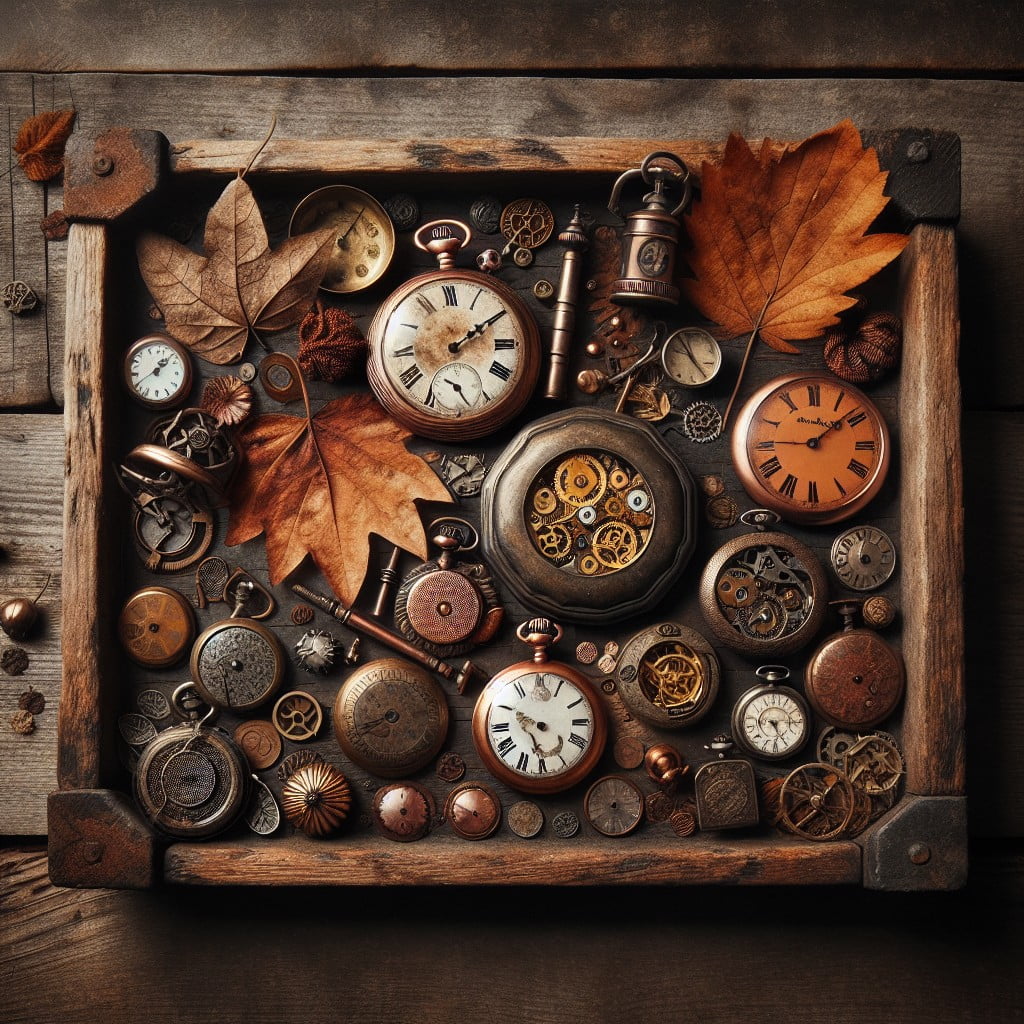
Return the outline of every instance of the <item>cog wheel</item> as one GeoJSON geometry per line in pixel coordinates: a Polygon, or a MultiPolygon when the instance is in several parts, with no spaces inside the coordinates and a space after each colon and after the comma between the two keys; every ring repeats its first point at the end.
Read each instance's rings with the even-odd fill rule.
{"type": "Polygon", "coordinates": [[[592,552],[587,552],[578,559],[577,566],[581,574],[585,576],[590,576],[599,574],[601,570],[601,564],[592,552]]]}
{"type": "Polygon", "coordinates": [[[549,515],[557,510],[558,504],[556,496],[552,490],[548,487],[541,487],[533,493],[533,508],[535,512],[541,515],[549,515]]]}
{"type": "Polygon", "coordinates": [[[609,484],[613,489],[618,491],[626,489],[629,485],[630,481],[630,477],[628,473],[620,467],[616,467],[609,473],[609,484]]]}
{"type": "Polygon", "coordinates": [[[577,453],[564,460],[557,468],[554,475],[554,488],[559,498],[568,504],[577,507],[596,503],[605,492],[607,485],[607,474],[605,468],[596,457],[583,453],[577,453]]]}
{"type": "Polygon", "coordinates": [[[828,727],[819,735],[817,747],[819,760],[837,767],[842,767],[844,756],[847,750],[857,742],[859,737],[852,733],[839,730],[834,727],[828,727]]]}
{"type": "Polygon", "coordinates": [[[572,555],[573,536],[563,524],[548,524],[535,529],[535,542],[539,550],[544,557],[558,565],[564,564],[572,555]]]}
{"type": "Polygon", "coordinates": [[[838,838],[845,833],[854,815],[856,800],[854,788],[847,776],[834,766],[821,763],[811,763],[797,768],[786,777],[779,794],[781,813],[780,824],[788,831],[807,839],[821,841],[838,838]]]}
{"type": "Polygon", "coordinates": [[[716,596],[719,604],[724,607],[731,608],[744,608],[752,604],[758,597],[757,583],[753,573],[745,568],[733,567],[728,567],[720,576],[716,584],[716,596]]]}
{"type": "Polygon", "coordinates": [[[618,518],[622,516],[625,510],[625,505],[622,499],[615,495],[608,495],[605,500],[603,511],[606,516],[612,518],[618,518]]]}
{"type": "Polygon", "coordinates": [[[902,753],[895,744],[877,735],[870,734],[861,738],[846,751],[843,757],[843,768],[855,787],[872,796],[895,789],[904,774],[905,765],[902,753]]]}
{"type": "Polygon", "coordinates": [[[629,565],[635,558],[640,547],[640,538],[635,529],[629,524],[621,520],[611,520],[602,524],[593,533],[593,553],[601,564],[611,570],[620,570],[629,565]]]}

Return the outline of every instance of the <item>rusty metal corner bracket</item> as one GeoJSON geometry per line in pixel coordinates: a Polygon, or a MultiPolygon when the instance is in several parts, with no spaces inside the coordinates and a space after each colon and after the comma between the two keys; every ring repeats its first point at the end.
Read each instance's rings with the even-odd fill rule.
{"type": "Polygon", "coordinates": [[[112,222],[135,208],[158,190],[167,167],[167,140],[160,132],[135,129],[124,126],[112,126],[96,133],[77,131],[69,138],[65,153],[64,192],[63,209],[68,221],[112,222]]]}
{"type": "Polygon", "coordinates": [[[906,796],[894,813],[864,836],[864,885],[866,889],[896,891],[952,890],[962,888],[967,881],[968,845],[966,797],[906,796]]]}
{"type": "Polygon", "coordinates": [[[153,831],[140,816],[127,796],[112,789],[57,791],[48,796],[48,854],[50,879],[56,885],[79,888],[143,889],[152,887],[158,879],[158,842],[153,831]]]}
{"type": "Polygon", "coordinates": [[[903,222],[910,225],[922,222],[957,223],[961,210],[961,144],[959,135],[949,132],[908,128],[891,131],[864,131],[864,141],[876,148],[881,166],[890,173],[885,190],[903,222]]]}

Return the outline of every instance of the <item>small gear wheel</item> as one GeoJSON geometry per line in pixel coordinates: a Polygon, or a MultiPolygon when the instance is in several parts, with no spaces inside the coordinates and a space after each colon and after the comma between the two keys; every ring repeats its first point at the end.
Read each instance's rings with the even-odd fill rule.
{"type": "Polygon", "coordinates": [[[573,538],[569,530],[563,524],[550,524],[538,527],[534,535],[535,543],[538,549],[543,556],[557,565],[562,565],[571,559],[573,552],[572,548],[573,538]]]}
{"type": "Polygon", "coordinates": [[[554,487],[559,498],[568,504],[577,507],[593,504],[600,499],[607,487],[607,474],[605,468],[596,457],[583,453],[577,453],[564,460],[557,468],[554,475],[554,487]]]}
{"type": "Polygon", "coordinates": [[[594,555],[603,566],[614,571],[627,567],[636,557],[641,545],[637,531],[629,524],[620,520],[612,520],[601,525],[594,532],[592,545],[594,555]]]}
{"type": "Polygon", "coordinates": [[[718,410],[710,403],[703,400],[689,404],[682,412],[682,428],[685,436],[694,443],[706,443],[716,440],[721,436],[723,425],[722,417],[718,410]]]}
{"type": "Polygon", "coordinates": [[[757,582],[753,573],[746,569],[735,567],[729,567],[723,572],[717,581],[715,590],[718,603],[722,606],[728,608],[745,608],[756,602],[758,595],[757,582]]]}

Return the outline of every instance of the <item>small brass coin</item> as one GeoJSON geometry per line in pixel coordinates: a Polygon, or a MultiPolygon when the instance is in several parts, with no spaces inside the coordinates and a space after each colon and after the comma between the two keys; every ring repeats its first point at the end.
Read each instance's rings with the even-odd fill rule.
{"type": "Polygon", "coordinates": [[[242,722],[234,731],[233,736],[235,741],[245,754],[250,766],[255,770],[261,770],[271,767],[281,755],[282,749],[281,737],[270,722],[259,720],[242,722]]]}
{"type": "Polygon", "coordinates": [[[544,825],[544,815],[540,807],[533,802],[524,800],[513,804],[507,812],[507,823],[510,830],[517,835],[523,838],[532,838],[539,834],[544,825]]]}

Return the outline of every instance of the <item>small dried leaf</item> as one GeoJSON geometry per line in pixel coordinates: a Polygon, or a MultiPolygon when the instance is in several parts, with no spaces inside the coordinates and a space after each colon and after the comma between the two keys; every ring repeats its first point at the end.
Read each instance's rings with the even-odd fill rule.
{"type": "Polygon", "coordinates": [[[343,602],[352,603],[361,587],[369,558],[369,534],[373,532],[421,558],[427,558],[426,537],[414,500],[452,502],[448,491],[424,461],[404,448],[410,433],[389,417],[369,394],[353,394],[330,402],[311,418],[269,413],[243,426],[236,438],[245,450],[245,459],[235,487],[226,542],[231,547],[265,533],[270,582],[276,586],[310,554],[343,602]]]}
{"type": "Polygon", "coordinates": [[[48,181],[61,172],[66,142],[71,132],[76,116],[76,111],[72,109],[46,111],[25,120],[20,127],[14,146],[18,161],[27,177],[34,181],[48,181]]]}
{"type": "Polygon", "coordinates": [[[270,250],[266,230],[252,191],[242,177],[230,181],[208,215],[204,237],[204,256],[196,253],[172,239],[151,233],[142,234],[136,247],[140,271],[150,292],[165,317],[167,330],[204,360],[220,365],[236,362],[244,351],[251,330],[273,332],[295,325],[310,307],[330,256],[335,234],[331,228],[291,237],[275,251],[270,250]]]}

